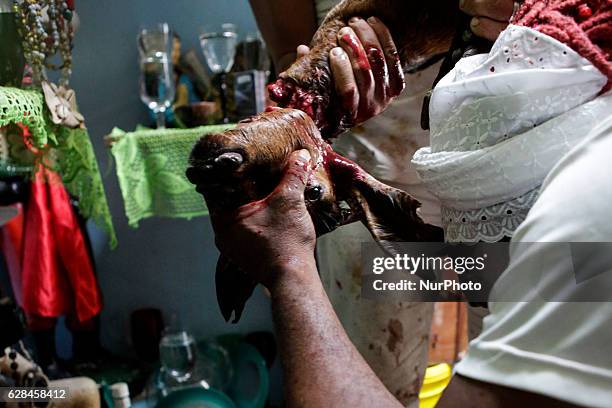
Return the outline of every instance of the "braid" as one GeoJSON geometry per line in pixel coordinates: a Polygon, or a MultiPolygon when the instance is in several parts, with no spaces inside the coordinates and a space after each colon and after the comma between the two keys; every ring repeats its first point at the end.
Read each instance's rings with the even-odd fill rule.
{"type": "Polygon", "coordinates": [[[608,79],[604,92],[612,87],[612,0],[526,0],[521,6],[513,18],[512,24],[527,26],[552,37],[564,43],[588,60],[604,74],[608,79]]]}

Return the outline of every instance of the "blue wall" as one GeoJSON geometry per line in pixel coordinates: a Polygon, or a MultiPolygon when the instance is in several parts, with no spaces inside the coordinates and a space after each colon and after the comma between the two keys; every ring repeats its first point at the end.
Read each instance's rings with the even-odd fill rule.
{"type": "Polygon", "coordinates": [[[76,91],[80,108],[85,117],[104,176],[104,182],[119,241],[118,249],[110,251],[104,238],[97,230],[93,231],[99,279],[105,299],[105,307],[102,316],[103,343],[115,352],[129,353],[129,315],[132,310],[142,307],[159,307],[168,317],[175,312],[199,338],[232,331],[246,331],[272,328],[267,298],[259,290],[249,303],[241,322],[235,327],[224,322],[217,307],[214,286],[214,271],[217,255],[211,228],[207,218],[200,218],[190,221],[153,218],[141,222],[139,229],[128,227],[116,178],[110,167],[109,155],[103,143],[103,138],[115,125],[127,131],[148,120],[146,111],[138,96],[136,35],[141,26],[166,20],[183,38],[183,50],[191,48],[199,49],[197,37],[203,25],[234,21],[243,35],[257,29],[247,0],[128,0],[81,0],[76,2],[81,24],[75,39],[72,85],[76,91]]]}

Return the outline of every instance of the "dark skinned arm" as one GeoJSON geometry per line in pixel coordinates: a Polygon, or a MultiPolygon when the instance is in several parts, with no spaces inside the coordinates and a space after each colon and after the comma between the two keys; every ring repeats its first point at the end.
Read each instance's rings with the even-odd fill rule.
{"type": "Polygon", "coordinates": [[[237,210],[225,213],[215,212],[211,215],[217,245],[222,253],[238,263],[255,280],[264,284],[271,293],[272,309],[284,372],[287,407],[401,407],[400,403],[389,393],[350,341],[336,316],[319,279],[314,256],[316,235],[312,221],[304,203],[303,190],[313,168],[306,150],[292,154],[282,181],[272,194],[265,199],[245,205],[237,210]]]}
{"type": "MultiPolygon", "coordinates": [[[[332,307],[319,279],[314,258],[315,229],[303,201],[303,190],[310,173],[308,159],[295,154],[291,159],[284,178],[274,192],[265,199],[245,206],[230,214],[211,214],[219,249],[234,260],[245,260],[242,268],[250,273],[253,279],[265,285],[271,293],[272,308],[285,378],[286,402],[289,407],[349,406],[354,407],[399,407],[403,406],[388,392],[349,340],[332,307]]],[[[313,2],[284,1],[274,0],[262,6],[263,0],[250,0],[263,34],[281,71],[294,60],[296,44],[308,43],[315,25],[308,32],[307,24],[296,27],[286,13],[290,10],[293,16],[309,16],[309,12],[299,11],[296,7],[306,7],[314,15],[313,2]],[[279,61],[285,56],[289,56],[284,63],[279,61]]],[[[559,403],[546,397],[469,379],[455,375],[439,404],[441,408],[458,406],[503,408],[530,401],[541,401],[543,406],[550,402],[559,403]]],[[[352,68],[353,58],[340,46],[337,54],[331,58],[336,80],[342,78],[338,91],[359,89],[352,68]]],[[[478,35],[492,38],[507,24],[494,18],[482,19],[472,27],[478,35]]],[[[490,17],[487,13],[472,6],[473,0],[466,0],[462,6],[471,15],[490,17]]],[[[358,31],[357,35],[361,41],[367,28],[362,31],[359,22],[350,27],[358,31]]],[[[486,4],[498,2],[507,4],[510,0],[489,0],[486,4]]]]}
{"type": "MultiPolygon", "coordinates": [[[[381,408],[402,406],[387,390],[352,344],[341,325],[330,303],[319,278],[314,257],[315,230],[305,205],[303,193],[306,183],[313,170],[306,150],[292,154],[283,178],[275,190],[265,199],[248,204],[234,211],[211,213],[211,219],[220,251],[234,261],[256,281],[265,285],[271,293],[272,309],[284,372],[287,407],[328,407],[381,408]]],[[[547,397],[470,379],[456,375],[442,397],[438,407],[493,408],[511,408],[537,401],[537,406],[574,407],[547,397]]]]}
{"type": "Polygon", "coordinates": [[[346,335],[329,301],[319,278],[313,257],[302,266],[288,271],[271,288],[273,314],[285,377],[287,406],[292,407],[399,407],[403,406],[389,392],[367,364],[346,335]]]}
{"type": "Polygon", "coordinates": [[[296,48],[301,44],[308,44],[313,36],[317,28],[316,15],[314,1],[308,0],[249,0],[259,28],[272,56],[277,73],[282,72],[296,60],[296,48]]]}

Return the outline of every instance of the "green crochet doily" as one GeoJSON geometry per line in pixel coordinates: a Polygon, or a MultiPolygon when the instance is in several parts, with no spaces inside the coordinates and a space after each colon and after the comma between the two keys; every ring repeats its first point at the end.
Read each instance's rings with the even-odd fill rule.
{"type": "Polygon", "coordinates": [[[45,114],[44,103],[44,98],[41,92],[36,90],[24,90],[16,88],[0,87],[0,126],[5,126],[14,123],[21,123],[27,126],[32,134],[32,141],[35,147],[40,148],[45,146],[50,138],[52,143],[57,143],[53,135],[49,135],[45,114]]]}
{"type": "Polygon", "coordinates": [[[115,141],[111,150],[116,162],[116,171],[124,202],[126,216],[131,226],[136,227],[139,221],[150,216],[158,216],[180,218],[190,218],[209,214],[203,199],[185,177],[189,155],[196,141],[203,135],[223,131],[236,125],[219,125],[187,129],[141,130],[127,133],[117,128],[113,129],[111,136],[115,141]]]}
{"type": "Polygon", "coordinates": [[[46,164],[59,173],[68,192],[79,199],[79,212],[86,218],[90,218],[109,234],[111,248],[116,247],[117,241],[96,158],[86,129],[72,129],[55,125],[49,120],[42,93],[36,90],[25,90],[14,88],[0,87],[0,126],[18,123],[28,126],[32,139],[32,143],[35,147],[49,149],[44,153],[51,160],[45,160],[46,164]]]}

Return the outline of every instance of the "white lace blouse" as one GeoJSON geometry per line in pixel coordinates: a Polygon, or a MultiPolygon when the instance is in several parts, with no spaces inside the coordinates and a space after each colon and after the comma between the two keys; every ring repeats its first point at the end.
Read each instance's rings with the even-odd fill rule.
{"type": "Polygon", "coordinates": [[[537,198],[540,185],[551,168],[596,125],[598,119],[610,110],[610,96],[596,97],[606,83],[606,77],[589,62],[567,46],[553,38],[526,27],[510,25],[498,38],[490,53],[462,59],[450,73],[443,78],[433,91],[430,108],[431,145],[416,152],[412,162],[425,185],[442,202],[442,221],[447,242],[496,242],[505,236],[511,237],[537,198]]]}

